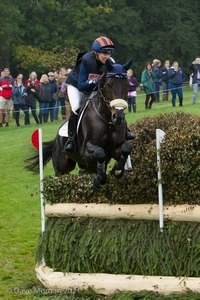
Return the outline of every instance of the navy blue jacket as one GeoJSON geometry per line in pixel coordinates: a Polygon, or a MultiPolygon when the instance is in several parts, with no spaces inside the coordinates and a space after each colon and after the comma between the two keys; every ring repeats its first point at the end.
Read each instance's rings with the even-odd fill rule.
{"type": "Polygon", "coordinates": [[[154,66],[153,70],[156,75],[156,76],[153,81],[156,83],[157,83],[161,82],[161,78],[162,74],[161,67],[159,66],[154,66]]]}
{"type": "Polygon", "coordinates": [[[25,105],[25,101],[26,91],[25,87],[22,85],[19,87],[16,83],[13,87],[12,92],[14,104],[15,106],[15,104],[20,105],[25,105]]]}
{"type": "Polygon", "coordinates": [[[49,102],[49,104],[52,100],[52,97],[51,88],[49,83],[39,83],[37,87],[36,93],[37,91],[40,100],[38,101],[43,102],[49,102]]]}
{"type": "Polygon", "coordinates": [[[164,83],[165,82],[169,81],[169,73],[168,75],[169,71],[166,67],[163,66],[161,69],[162,75],[161,74],[161,79],[164,83]]]}
{"type": "Polygon", "coordinates": [[[79,91],[86,92],[90,92],[94,89],[95,85],[96,84],[90,84],[89,81],[89,75],[92,74],[102,75],[106,70],[105,64],[102,63],[96,59],[96,56],[94,52],[87,52],[83,57],[80,66],[80,70],[78,78],[78,87],[79,91]]]}
{"type": "Polygon", "coordinates": [[[172,66],[169,71],[169,83],[178,84],[176,85],[182,84],[184,84],[182,83],[186,80],[186,76],[180,67],[179,67],[177,71],[176,72],[172,66]]]}

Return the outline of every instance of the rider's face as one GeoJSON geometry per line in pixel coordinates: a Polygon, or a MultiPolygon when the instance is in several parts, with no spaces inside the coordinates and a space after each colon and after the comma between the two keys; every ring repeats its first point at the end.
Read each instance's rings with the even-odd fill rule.
{"type": "Polygon", "coordinates": [[[106,52],[104,53],[105,52],[101,53],[97,53],[97,57],[100,62],[104,64],[105,64],[106,60],[111,56],[111,54],[106,52]]]}

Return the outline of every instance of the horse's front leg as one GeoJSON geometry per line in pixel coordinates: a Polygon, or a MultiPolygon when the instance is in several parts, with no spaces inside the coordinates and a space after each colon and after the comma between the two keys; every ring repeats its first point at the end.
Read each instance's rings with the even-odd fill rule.
{"type": "Polygon", "coordinates": [[[121,178],[123,176],[124,172],[124,167],[128,157],[132,150],[132,144],[127,141],[125,141],[122,145],[121,150],[121,154],[120,159],[119,159],[117,164],[113,167],[111,171],[111,175],[115,176],[117,178],[121,178]]]}
{"type": "Polygon", "coordinates": [[[94,151],[94,156],[96,160],[97,164],[97,172],[95,178],[94,176],[93,184],[96,188],[101,186],[101,185],[105,184],[106,180],[106,170],[107,166],[106,161],[106,155],[104,149],[100,147],[97,147],[94,151]]]}

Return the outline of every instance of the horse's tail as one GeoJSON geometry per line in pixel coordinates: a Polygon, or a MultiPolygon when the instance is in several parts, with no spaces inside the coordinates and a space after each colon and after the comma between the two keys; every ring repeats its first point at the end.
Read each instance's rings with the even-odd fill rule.
{"type": "MultiPolygon", "coordinates": [[[[32,156],[26,159],[25,158],[24,164],[25,162],[25,167],[26,169],[35,173],[38,173],[39,171],[39,151],[36,152],[36,150],[35,150],[35,154],[32,156]]],[[[55,138],[54,140],[46,142],[43,142],[43,167],[45,167],[47,163],[51,160],[52,156],[52,150],[55,142],[55,138]]]]}

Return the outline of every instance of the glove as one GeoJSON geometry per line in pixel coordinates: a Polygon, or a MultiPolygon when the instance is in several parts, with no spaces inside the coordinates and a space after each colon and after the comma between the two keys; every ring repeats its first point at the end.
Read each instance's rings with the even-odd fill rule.
{"type": "Polygon", "coordinates": [[[4,88],[0,87],[0,91],[4,90],[2,89],[4,88]]]}
{"type": "Polygon", "coordinates": [[[94,85],[92,86],[97,86],[101,80],[101,78],[99,78],[95,80],[90,80],[89,83],[90,84],[94,85]]]}

